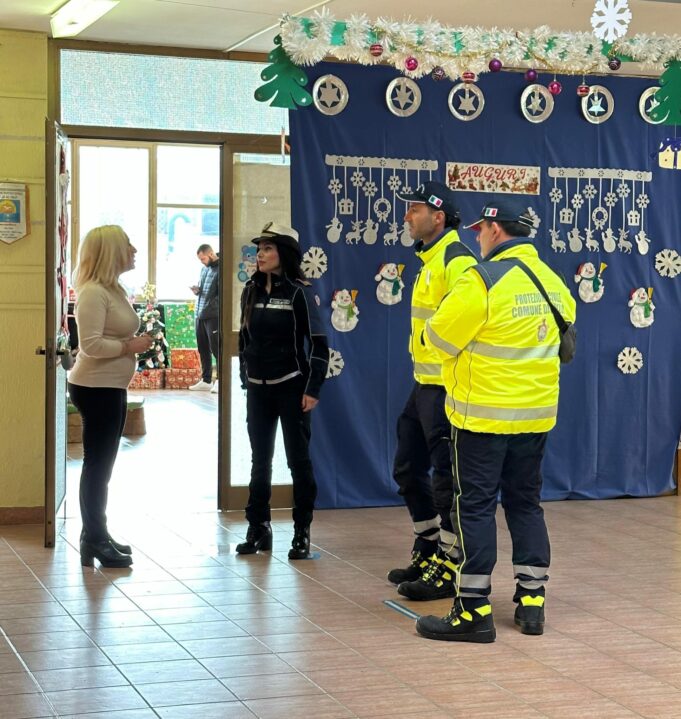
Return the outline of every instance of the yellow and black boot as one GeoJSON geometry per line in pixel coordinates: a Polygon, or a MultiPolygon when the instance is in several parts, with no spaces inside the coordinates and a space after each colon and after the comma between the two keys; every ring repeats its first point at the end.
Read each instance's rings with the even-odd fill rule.
{"type": "Polygon", "coordinates": [[[458,567],[451,558],[438,548],[437,552],[431,556],[427,567],[421,577],[413,581],[402,582],[398,587],[398,594],[415,601],[428,601],[456,596],[455,580],[458,567]]]}
{"type": "Polygon", "coordinates": [[[522,595],[516,600],[518,604],[515,611],[514,620],[516,625],[520,627],[521,633],[528,635],[543,635],[545,619],[545,613],[544,609],[545,597],[541,595],[522,595]]]}
{"type": "Polygon", "coordinates": [[[388,581],[396,585],[400,585],[401,583],[414,581],[420,578],[429,565],[428,555],[423,552],[419,549],[415,548],[412,552],[410,564],[406,567],[402,568],[396,568],[389,571],[387,576],[388,581]]]}
{"type": "Polygon", "coordinates": [[[457,597],[449,614],[442,618],[431,616],[421,616],[416,623],[416,630],[421,636],[435,640],[469,642],[476,643],[491,643],[495,641],[496,635],[491,606],[486,599],[468,601],[469,607],[464,604],[465,601],[457,597]]]}

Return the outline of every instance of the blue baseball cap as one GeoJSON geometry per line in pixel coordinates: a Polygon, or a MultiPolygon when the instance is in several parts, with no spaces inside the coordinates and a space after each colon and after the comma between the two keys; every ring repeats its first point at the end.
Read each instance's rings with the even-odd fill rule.
{"type": "Polygon", "coordinates": [[[437,210],[441,210],[447,215],[458,218],[459,216],[459,210],[455,202],[455,193],[443,183],[434,181],[430,181],[422,184],[413,192],[405,194],[397,194],[398,198],[406,202],[419,203],[425,204],[437,210]]]}
{"type": "Polygon", "coordinates": [[[527,206],[521,200],[510,198],[499,198],[485,205],[482,210],[479,217],[475,222],[464,227],[464,229],[476,228],[485,221],[496,222],[516,222],[531,228],[534,227],[533,220],[529,214],[527,206]]]}

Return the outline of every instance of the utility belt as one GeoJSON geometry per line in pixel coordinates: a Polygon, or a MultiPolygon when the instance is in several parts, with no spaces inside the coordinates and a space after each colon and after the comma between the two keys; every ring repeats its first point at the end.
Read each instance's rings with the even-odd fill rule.
{"type": "Polygon", "coordinates": [[[282,377],[273,379],[258,379],[247,376],[247,382],[258,385],[273,385],[282,383],[302,374],[301,370],[297,370],[282,377]]]}

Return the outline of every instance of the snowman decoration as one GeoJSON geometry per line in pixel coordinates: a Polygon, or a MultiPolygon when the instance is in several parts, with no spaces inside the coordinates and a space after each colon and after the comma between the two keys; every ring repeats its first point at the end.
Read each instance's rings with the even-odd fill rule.
{"type": "Polygon", "coordinates": [[[376,295],[379,302],[385,305],[393,305],[402,301],[402,290],[404,286],[401,276],[404,267],[403,263],[399,265],[392,263],[386,263],[381,265],[374,279],[378,282],[376,291],[376,295]]]}
{"type": "Polygon", "coordinates": [[[591,303],[599,301],[602,297],[604,292],[604,283],[601,276],[603,271],[606,267],[605,263],[601,263],[598,273],[593,263],[589,262],[580,264],[574,277],[575,282],[579,284],[578,293],[581,300],[586,303],[591,303]]]}
{"type": "Polygon", "coordinates": [[[337,216],[331,219],[331,223],[326,225],[327,231],[327,240],[331,243],[335,243],[339,241],[343,228],[342,224],[337,216]]]}
{"type": "Polygon", "coordinates": [[[334,292],[331,304],[332,309],[331,322],[333,327],[340,332],[348,332],[354,330],[357,325],[359,310],[356,305],[355,300],[357,294],[356,290],[339,289],[334,292]]]}
{"type": "Polygon", "coordinates": [[[649,327],[654,321],[654,314],[655,306],[652,302],[652,288],[645,288],[641,287],[631,291],[628,305],[630,308],[630,320],[634,327],[641,328],[649,327]]]}

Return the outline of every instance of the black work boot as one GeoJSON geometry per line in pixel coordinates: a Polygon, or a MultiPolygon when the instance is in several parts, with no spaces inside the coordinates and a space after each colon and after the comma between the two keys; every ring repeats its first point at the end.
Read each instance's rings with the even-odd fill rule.
{"type": "Polygon", "coordinates": [[[435,616],[421,616],[416,623],[416,630],[420,635],[430,639],[438,640],[483,643],[491,643],[495,641],[496,635],[492,613],[492,609],[490,603],[485,603],[475,608],[466,609],[461,605],[461,601],[457,599],[448,615],[443,618],[439,618],[435,616]]]}
{"type": "Polygon", "coordinates": [[[413,581],[405,581],[398,586],[398,594],[415,601],[426,601],[452,597],[456,596],[456,574],[458,567],[449,556],[439,549],[437,553],[433,554],[422,576],[413,581]]]}
{"type": "MultiPolygon", "coordinates": [[[[107,532],[107,537],[112,546],[120,553],[128,555],[132,555],[132,548],[128,545],[122,544],[114,540],[107,532]]],[[[82,542],[86,541],[85,531],[82,528],[80,536],[80,541],[82,542]]]]}
{"type": "Polygon", "coordinates": [[[269,552],[272,548],[272,531],[270,522],[264,522],[259,524],[249,524],[246,537],[246,541],[241,543],[236,546],[236,552],[240,554],[253,554],[260,550],[269,552]]]}
{"type": "Polygon", "coordinates": [[[420,578],[429,564],[427,556],[420,550],[414,549],[412,552],[410,564],[404,568],[396,568],[389,571],[387,577],[391,583],[398,585],[404,582],[414,581],[420,578]]]}
{"type": "Polygon", "coordinates": [[[528,635],[542,635],[544,627],[545,619],[544,605],[545,597],[540,595],[524,595],[518,598],[518,605],[515,610],[514,621],[516,625],[520,627],[521,633],[528,635]]]}
{"type": "Polygon", "coordinates": [[[309,525],[294,525],[294,535],[291,548],[288,554],[288,558],[291,560],[298,560],[308,558],[310,553],[310,529],[309,525]]]}

